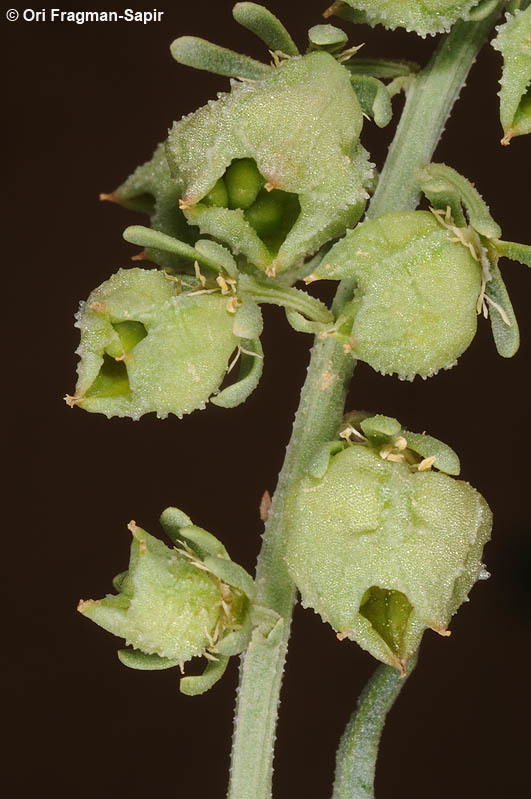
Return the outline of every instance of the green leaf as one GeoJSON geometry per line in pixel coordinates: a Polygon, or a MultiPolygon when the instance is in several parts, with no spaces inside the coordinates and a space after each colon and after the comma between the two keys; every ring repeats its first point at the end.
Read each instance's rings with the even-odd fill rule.
{"type": "Polygon", "coordinates": [[[240,24],[258,36],[267,46],[271,51],[278,51],[288,56],[296,56],[300,53],[289,33],[275,15],[265,7],[251,2],[240,2],[233,7],[233,17],[240,24]]]}
{"type": "Polygon", "coordinates": [[[244,297],[235,315],[234,319],[233,332],[240,338],[251,339],[256,339],[261,335],[263,328],[263,319],[261,310],[255,301],[247,297],[244,297]]]}
{"type": "Polygon", "coordinates": [[[204,693],[214,686],[217,681],[223,676],[228,664],[229,658],[220,654],[216,656],[216,660],[209,661],[202,675],[182,677],[180,681],[180,692],[189,696],[196,696],[204,693]]]}
{"type": "Polygon", "coordinates": [[[228,49],[194,36],[182,36],[173,41],[170,47],[171,56],[181,64],[220,75],[237,78],[245,78],[253,80],[259,79],[270,71],[271,67],[256,60],[228,49]]]}
{"type": "Polygon", "coordinates": [[[391,99],[385,85],[379,80],[373,77],[366,75],[359,75],[353,74],[351,78],[351,83],[360,103],[362,110],[369,116],[373,118],[378,127],[385,127],[390,121],[392,117],[392,110],[391,99]]]}
{"type": "Polygon", "coordinates": [[[254,581],[244,568],[232,560],[218,556],[206,556],[203,562],[210,570],[214,574],[223,582],[233,587],[238,589],[250,599],[253,599],[256,593],[256,589],[254,581]]]}
{"type": "Polygon", "coordinates": [[[500,84],[500,117],[504,133],[502,144],[509,144],[513,137],[531,132],[531,6],[523,10],[515,10],[514,17],[506,13],[506,22],[497,28],[498,36],[491,44],[502,54],[504,64],[500,84]]]}

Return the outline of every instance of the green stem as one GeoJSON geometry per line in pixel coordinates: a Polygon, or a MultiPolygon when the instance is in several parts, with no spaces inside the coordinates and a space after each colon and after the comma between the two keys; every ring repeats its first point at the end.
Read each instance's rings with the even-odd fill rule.
{"type": "Polygon", "coordinates": [[[409,661],[406,677],[402,677],[396,668],[384,665],[379,667],[365,686],[357,702],[356,708],[349,721],[340,742],[337,754],[334,788],[332,799],[374,799],[374,781],[376,760],[381,736],[387,715],[416,665],[416,656],[409,661]]]}
{"type": "Polygon", "coordinates": [[[486,40],[504,4],[500,2],[495,12],[480,22],[457,23],[448,36],[443,37],[429,63],[417,76],[407,93],[407,99],[374,196],[367,216],[374,217],[388,212],[415,208],[419,200],[419,189],[417,183],[417,170],[430,162],[454,103],[458,97],[477,54],[486,40]]]}
{"type": "MultiPolygon", "coordinates": [[[[273,751],[280,690],[295,593],[295,588],[285,568],[285,500],[290,487],[303,473],[309,461],[323,443],[335,437],[341,420],[346,393],[354,362],[333,339],[315,342],[292,434],[266,526],[257,566],[258,601],[279,613],[284,618],[284,626],[278,639],[269,640],[256,630],[242,661],[236,708],[228,799],[267,799],[271,796],[273,751]]],[[[420,73],[411,89],[376,192],[369,209],[372,218],[387,211],[414,208],[418,200],[416,181],[417,170],[429,162],[467,73],[497,16],[493,15],[480,23],[460,23],[443,39],[428,66],[420,73]]],[[[352,293],[352,285],[344,281],[340,286],[332,310],[336,315],[352,293]]]]}

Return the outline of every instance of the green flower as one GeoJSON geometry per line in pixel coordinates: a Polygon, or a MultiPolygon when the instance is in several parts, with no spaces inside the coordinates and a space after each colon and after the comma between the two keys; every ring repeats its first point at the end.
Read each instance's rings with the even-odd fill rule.
{"type": "Polygon", "coordinates": [[[517,10],[514,15],[506,14],[506,23],[497,28],[498,36],[492,43],[494,48],[501,52],[504,62],[501,80],[500,99],[500,117],[504,133],[503,144],[508,144],[513,137],[531,132],[531,96],[530,92],[531,78],[531,6],[524,10],[517,10]]]}
{"type": "Polygon", "coordinates": [[[205,290],[200,282],[188,277],[170,278],[159,271],[134,268],[120,270],[93,292],[81,307],[76,323],[82,332],[79,353],[78,379],[74,396],[65,398],[70,405],[78,405],[88,411],[137,419],[145,413],[155,412],[161,419],[171,413],[180,417],[202,407],[219,388],[227,372],[232,353],[244,344],[252,367],[245,363],[246,391],[238,394],[234,384],[212,399],[220,404],[231,405],[243,400],[258,381],[261,368],[261,352],[258,339],[249,342],[246,337],[249,332],[254,340],[261,330],[260,310],[249,301],[239,312],[236,300],[224,278],[205,290]],[[254,309],[253,325],[244,325],[245,319],[254,309]]]}
{"type": "Polygon", "coordinates": [[[333,443],[316,461],[308,473],[293,486],[288,500],[287,567],[301,594],[303,605],[312,608],[337,631],[338,637],[355,640],[378,659],[403,671],[427,627],[445,635],[451,618],[467,596],[475,582],[487,576],[481,561],[483,547],[490,536],[492,517],[485,500],[471,485],[431,468],[447,469],[454,474],[460,470],[456,454],[436,439],[404,431],[396,420],[385,417],[364,418],[363,413],[350,420],[342,434],[350,443],[333,443]]]}
{"type": "Polygon", "coordinates": [[[233,81],[231,91],[173,125],[167,144],[168,162],[182,196],[181,207],[189,223],[198,226],[202,234],[212,236],[228,244],[234,252],[271,276],[299,263],[329,240],[340,235],[361,217],[368,196],[365,188],[372,174],[372,168],[359,141],[363,118],[360,106],[351,85],[348,71],[327,52],[314,52],[305,56],[286,59],[249,82],[233,81]]]}
{"type": "Polygon", "coordinates": [[[356,284],[355,296],[335,325],[338,335],[356,358],[366,362],[383,374],[397,373],[402,379],[411,379],[416,375],[427,377],[444,368],[450,368],[469,345],[476,333],[478,300],[482,286],[482,266],[465,241],[456,240],[455,229],[446,229],[432,213],[421,211],[388,213],[359,225],[332,248],[313,275],[317,279],[355,278],[356,284]]]}
{"type": "Polygon", "coordinates": [[[121,650],[118,655],[124,665],[141,670],[154,670],[180,666],[195,657],[205,656],[210,663],[202,677],[186,677],[181,682],[181,691],[192,694],[207,690],[223,673],[229,656],[242,651],[248,643],[251,631],[250,611],[254,588],[252,578],[239,566],[231,561],[223,545],[212,534],[193,525],[190,519],[178,509],[167,508],[160,520],[175,546],[171,549],[132,522],[128,525],[133,536],[128,570],[115,578],[114,586],[118,593],[108,595],[100,600],[81,600],[77,609],[104,629],[125,640],[130,649],[121,650]]]}

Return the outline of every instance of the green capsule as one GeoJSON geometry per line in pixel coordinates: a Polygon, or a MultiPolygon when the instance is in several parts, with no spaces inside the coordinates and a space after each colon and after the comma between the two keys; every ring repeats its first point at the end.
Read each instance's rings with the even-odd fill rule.
{"type": "MultiPolygon", "coordinates": [[[[366,22],[371,25],[381,24],[390,29],[401,27],[409,31],[413,31],[422,36],[431,35],[449,31],[452,25],[460,19],[468,19],[471,11],[479,4],[480,0],[343,0],[343,4],[353,9],[352,20],[359,22],[366,22]]],[[[348,10],[344,15],[341,11],[339,16],[344,16],[349,19],[348,10]]]]}
{"type": "Polygon", "coordinates": [[[209,398],[219,387],[225,375],[231,355],[241,340],[234,331],[234,314],[227,309],[227,297],[217,293],[177,293],[180,282],[168,279],[159,271],[134,268],[119,271],[92,293],[78,314],[77,325],[81,331],[81,342],[77,351],[80,358],[75,396],[67,398],[68,403],[108,416],[127,416],[136,419],[146,413],[155,412],[160,418],[172,413],[179,417],[205,405],[209,398]]]}
{"type": "Polygon", "coordinates": [[[312,52],[305,56],[283,60],[278,66],[252,82],[232,82],[231,91],[174,124],[167,143],[168,161],[182,197],[181,206],[190,224],[198,226],[202,233],[227,243],[235,253],[241,254],[255,266],[271,275],[288,269],[357,222],[365,206],[367,195],[366,186],[373,174],[366,152],[358,142],[364,116],[351,85],[349,71],[327,52],[312,52]],[[264,198],[261,186],[266,190],[286,193],[291,212],[283,217],[281,234],[263,239],[248,217],[259,216],[264,198]],[[221,177],[226,182],[230,208],[213,208],[203,202],[221,177]]]}
{"type": "Polygon", "coordinates": [[[412,379],[416,375],[427,377],[436,374],[438,370],[451,367],[470,344],[476,332],[478,299],[482,284],[482,264],[467,245],[466,240],[455,240],[468,234],[466,230],[446,229],[432,213],[421,211],[389,213],[361,224],[333,247],[314,273],[314,277],[325,279],[355,278],[356,293],[335,326],[356,359],[364,361],[383,374],[396,373],[401,379],[412,379]]]}
{"type": "Polygon", "coordinates": [[[442,442],[436,442],[433,457],[419,458],[408,446],[407,433],[390,437],[389,444],[352,437],[350,444],[329,458],[328,466],[319,477],[309,474],[295,484],[288,497],[287,562],[289,571],[301,594],[303,605],[313,609],[337,631],[338,638],[355,640],[378,659],[403,671],[408,660],[417,648],[424,630],[430,628],[444,635],[451,619],[477,580],[487,577],[481,560],[483,547],[490,537],[492,518],[490,510],[481,495],[467,483],[433,470],[442,442]]]}
{"type": "Polygon", "coordinates": [[[500,116],[504,133],[503,144],[508,144],[513,137],[531,132],[531,5],[526,9],[516,11],[514,15],[506,14],[506,22],[497,28],[498,36],[492,43],[494,48],[501,52],[504,62],[501,80],[500,99],[500,116]]]}

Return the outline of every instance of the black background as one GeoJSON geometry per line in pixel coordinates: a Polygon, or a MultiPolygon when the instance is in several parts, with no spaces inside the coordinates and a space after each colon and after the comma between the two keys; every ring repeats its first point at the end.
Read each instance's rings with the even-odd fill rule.
{"type": "MultiPolygon", "coordinates": [[[[115,657],[118,641],[75,613],[78,597],[100,597],[110,589],[110,578],[127,564],[129,537],[125,524],[132,518],[157,535],[159,511],[173,503],[224,540],[233,558],[252,570],[260,544],[259,500],[264,489],[274,489],[307,364],[310,337],[293,332],[278,309],[266,308],[265,372],[260,386],[244,406],[228,412],[213,406],[184,419],[111,420],[67,408],[60,397],[73,388],[78,335],[71,322],[78,302],[137,251],[121,239],[121,230],[140,217],[98,200],[99,191],[112,191],[139,162],[146,160],[171,123],[227,87],[226,80],[175,65],[167,48],[176,35],[197,34],[259,57],[267,56],[260,42],[231,20],[231,1],[162,4],[161,24],[42,24],[2,21],[8,94],[3,180],[8,222],[2,239],[4,284],[10,283],[3,339],[7,433],[14,447],[5,457],[15,514],[5,528],[3,557],[9,584],[2,614],[2,637],[7,651],[6,705],[13,783],[7,795],[26,798],[44,789],[62,797],[169,795],[223,797],[226,784],[237,658],[215,690],[198,699],[180,696],[176,672],[140,673],[123,668],[115,657]]],[[[523,345],[510,362],[498,357],[486,322],[456,368],[426,382],[402,383],[358,365],[348,404],[396,416],[411,430],[427,430],[459,450],[463,475],[486,496],[495,513],[494,539],[485,556],[493,577],[473,590],[471,602],[454,618],[450,640],[426,633],[419,666],[388,721],[376,780],[378,797],[518,796],[528,782],[530,548],[528,535],[529,457],[528,398],[530,276],[523,267],[506,261],[502,268],[520,321],[523,345]]],[[[284,687],[275,771],[276,796],[329,796],[335,747],[358,694],[376,663],[348,641],[341,645],[314,614],[297,609],[284,687]]],[[[529,241],[529,142],[523,137],[502,149],[496,96],[500,56],[487,47],[473,70],[435,156],[466,174],[482,191],[508,239],[529,241]]],[[[427,59],[435,41],[400,32],[351,28],[351,43],[366,42],[365,54],[427,59]]],[[[303,48],[306,27],[318,23],[324,0],[286,2],[269,2],[303,48]]],[[[366,122],[362,140],[380,165],[391,133],[366,122]]],[[[104,3],[84,8],[120,8],[104,3]]]]}

